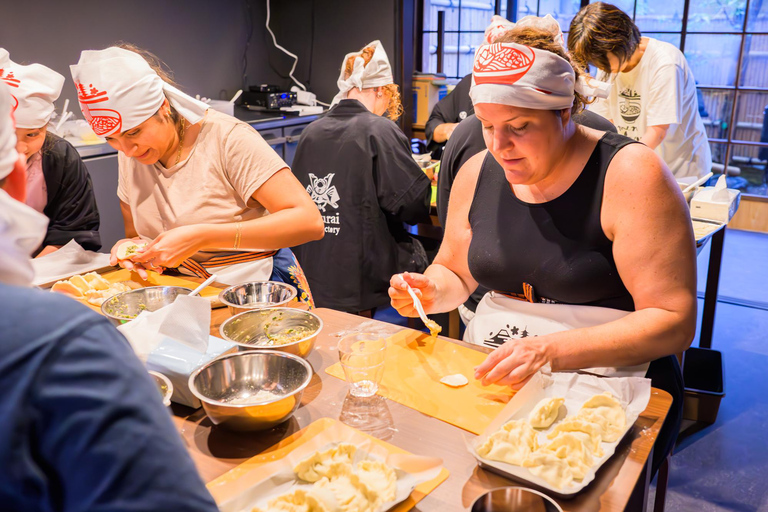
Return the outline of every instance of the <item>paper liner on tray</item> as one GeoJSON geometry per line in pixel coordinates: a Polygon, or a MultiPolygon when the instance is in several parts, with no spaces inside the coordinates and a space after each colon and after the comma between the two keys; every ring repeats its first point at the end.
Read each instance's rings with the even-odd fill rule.
{"type": "Polygon", "coordinates": [[[559,497],[569,497],[579,492],[591,482],[600,466],[613,455],[618,444],[647,406],[650,399],[651,384],[649,379],[638,377],[604,378],[591,375],[567,372],[554,373],[550,376],[538,372],[509,402],[498,416],[492,421],[481,435],[467,443],[467,448],[482,466],[508,477],[533,485],[559,497]],[[526,468],[502,462],[485,459],[477,454],[476,448],[483,444],[490,435],[500,429],[502,425],[511,420],[527,420],[529,414],[536,404],[544,398],[557,397],[565,397],[566,414],[561,413],[556,422],[547,429],[538,431],[539,445],[545,445],[552,441],[545,436],[567,416],[575,416],[584,402],[593,396],[607,391],[616,396],[625,408],[626,422],[625,428],[618,440],[611,443],[601,442],[604,453],[602,457],[595,457],[595,462],[581,481],[574,480],[570,485],[563,488],[556,488],[543,479],[533,474],[526,468]]]}
{"type": "Polygon", "coordinates": [[[249,512],[254,506],[268,511],[267,503],[277,497],[299,488],[309,489],[313,485],[304,483],[297,478],[293,471],[296,464],[318,451],[324,450],[341,443],[354,444],[357,448],[354,464],[366,458],[385,462],[397,471],[396,500],[382,504],[376,511],[382,512],[404,502],[421,485],[430,482],[435,483],[423,492],[429,492],[447,477],[447,472],[442,466],[442,460],[410,454],[393,446],[365,435],[339,422],[328,419],[321,419],[307,427],[308,434],[299,438],[300,442],[281,442],[276,450],[248,461],[207,485],[216,500],[221,512],[249,512]]]}

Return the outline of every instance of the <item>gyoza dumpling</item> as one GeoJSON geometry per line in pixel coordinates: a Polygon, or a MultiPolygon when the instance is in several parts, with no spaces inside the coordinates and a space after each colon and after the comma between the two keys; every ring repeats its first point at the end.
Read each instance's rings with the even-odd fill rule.
{"type": "Polygon", "coordinates": [[[314,484],[314,488],[330,490],[335,497],[339,507],[344,512],[374,512],[383,501],[377,492],[369,488],[366,484],[361,481],[359,476],[351,472],[347,473],[345,469],[340,469],[346,465],[337,463],[332,466],[330,473],[333,478],[323,477],[314,484]]]}
{"type": "Polygon", "coordinates": [[[547,452],[552,453],[560,459],[565,460],[571,468],[573,478],[577,480],[582,480],[594,462],[591,451],[585,444],[589,439],[587,435],[582,433],[564,432],[559,435],[550,443],[539,450],[542,452],[547,452]]]}
{"type": "Polygon", "coordinates": [[[532,427],[545,429],[552,425],[553,422],[557,419],[560,408],[564,402],[564,398],[558,397],[542,399],[533,409],[529,415],[529,422],[532,427]]]}
{"type": "MultiPolygon", "coordinates": [[[[280,496],[270,501],[267,508],[271,512],[329,512],[329,510],[325,505],[309,492],[302,489],[297,489],[291,493],[280,496]]],[[[252,512],[259,510],[255,508],[252,512]]]]}
{"type": "Polygon", "coordinates": [[[361,481],[367,485],[369,489],[376,491],[384,502],[394,501],[396,494],[396,486],[397,478],[395,470],[383,462],[370,460],[365,460],[358,463],[356,467],[356,471],[361,481]]]}
{"type": "Polygon", "coordinates": [[[318,452],[300,462],[294,467],[294,471],[299,479],[309,482],[315,482],[326,476],[331,465],[340,462],[348,464],[352,463],[356,450],[354,445],[346,443],[341,443],[336,446],[320,452],[318,452]]]}
{"type": "Polygon", "coordinates": [[[538,448],[536,433],[525,420],[514,420],[507,423],[498,431],[489,436],[483,444],[477,448],[478,455],[489,460],[494,460],[520,466],[525,458],[538,448]]]}
{"type": "Polygon", "coordinates": [[[537,452],[532,454],[523,462],[523,466],[529,469],[535,475],[540,477],[555,487],[560,489],[572,483],[573,479],[573,473],[571,468],[565,460],[559,458],[552,453],[542,452],[537,452]]]}
{"type": "Polygon", "coordinates": [[[626,417],[624,409],[619,401],[609,393],[607,392],[602,394],[596,395],[585,402],[576,417],[578,417],[594,423],[598,423],[603,429],[602,440],[606,442],[615,442],[620,438],[626,427],[626,417]]]}
{"type": "Polygon", "coordinates": [[[575,417],[569,417],[556,425],[552,431],[547,434],[548,439],[553,439],[563,432],[580,432],[589,436],[589,446],[593,454],[598,457],[602,457],[603,451],[600,445],[602,439],[603,429],[600,424],[591,422],[583,418],[575,417]]]}

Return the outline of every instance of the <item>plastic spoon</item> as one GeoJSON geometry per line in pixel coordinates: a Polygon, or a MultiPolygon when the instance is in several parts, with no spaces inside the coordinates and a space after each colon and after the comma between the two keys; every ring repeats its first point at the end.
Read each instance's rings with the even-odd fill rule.
{"type": "Polygon", "coordinates": [[[188,295],[190,296],[194,296],[198,295],[198,294],[215,280],[217,276],[216,274],[212,274],[211,276],[202,283],[194,290],[188,295]]]}
{"type": "Polygon", "coordinates": [[[685,188],[684,190],[683,188],[683,196],[691,190],[707,181],[709,178],[713,176],[713,172],[709,172],[709,173],[699,179],[685,188]]]}
{"type": "Polygon", "coordinates": [[[429,330],[432,337],[436,337],[438,333],[442,330],[442,327],[433,320],[429,319],[426,314],[424,310],[420,300],[417,296],[414,291],[408,283],[406,283],[407,289],[414,303],[414,307],[415,307],[422,321],[429,330]]]}

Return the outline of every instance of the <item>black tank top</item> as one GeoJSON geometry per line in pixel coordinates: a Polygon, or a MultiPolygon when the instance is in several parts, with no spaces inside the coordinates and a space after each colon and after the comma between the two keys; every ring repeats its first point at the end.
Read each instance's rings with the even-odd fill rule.
{"type": "Polygon", "coordinates": [[[604,234],[600,220],[605,175],[609,164],[618,150],[634,141],[626,137],[608,132],[599,141],[580,175],[567,191],[549,202],[537,204],[525,203],[516,197],[505,177],[503,170],[489,152],[483,162],[469,214],[469,219],[473,234],[468,254],[469,269],[474,279],[484,287],[504,293],[522,296],[534,301],[597,306],[634,311],[634,301],[619,276],[612,253],[612,243],[604,234]]]}

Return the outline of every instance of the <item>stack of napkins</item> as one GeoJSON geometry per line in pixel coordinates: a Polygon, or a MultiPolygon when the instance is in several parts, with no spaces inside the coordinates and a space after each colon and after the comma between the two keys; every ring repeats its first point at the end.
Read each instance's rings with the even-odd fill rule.
{"type": "Polygon", "coordinates": [[[691,199],[690,208],[691,217],[697,219],[703,219],[716,221],[724,223],[728,223],[737,210],[740,202],[740,191],[726,188],[725,175],[721,175],[714,187],[704,187],[691,199]]]}
{"type": "Polygon", "coordinates": [[[211,318],[210,302],[205,298],[180,295],[172,304],[153,312],[144,311],[132,321],[117,327],[131,344],[138,357],[145,362],[147,368],[166,375],[172,382],[174,390],[171,400],[180,404],[197,408],[201,405],[198,399],[189,391],[188,382],[189,377],[194,370],[233,348],[233,344],[209,335],[211,318]]]}

